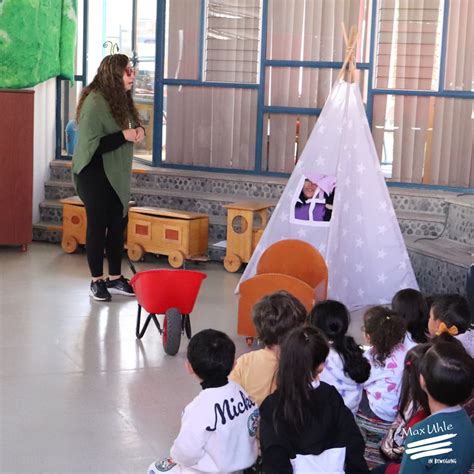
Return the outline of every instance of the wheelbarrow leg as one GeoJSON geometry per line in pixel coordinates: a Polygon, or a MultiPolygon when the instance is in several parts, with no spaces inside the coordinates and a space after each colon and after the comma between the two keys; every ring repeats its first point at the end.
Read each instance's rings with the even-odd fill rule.
{"type": "Polygon", "coordinates": [[[184,314],[182,317],[182,324],[184,332],[185,332],[188,339],[191,339],[192,335],[192,332],[190,318],[189,314],[184,314]]]}
{"type": "Polygon", "coordinates": [[[136,334],[137,339],[141,339],[145,333],[151,320],[153,320],[160,334],[162,333],[162,330],[158,320],[155,314],[149,314],[141,330],[140,329],[141,311],[141,307],[139,304],[138,309],[137,317],[136,334]]]}
{"type": "Polygon", "coordinates": [[[137,319],[136,328],[136,336],[139,340],[143,335],[144,334],[140,335],[140,329],[141,311],[141,305],[138,305],[137,319]]]}

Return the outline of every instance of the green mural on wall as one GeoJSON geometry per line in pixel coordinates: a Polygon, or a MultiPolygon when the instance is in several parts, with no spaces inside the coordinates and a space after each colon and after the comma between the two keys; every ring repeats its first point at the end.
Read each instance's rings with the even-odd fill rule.
{"type": "Polygon", "coordinates": [[[0,0],[0,88],[20,88],[31,87],[50,78],[61,75],[73,81],[77,17],[76,0],[0,0]]]}

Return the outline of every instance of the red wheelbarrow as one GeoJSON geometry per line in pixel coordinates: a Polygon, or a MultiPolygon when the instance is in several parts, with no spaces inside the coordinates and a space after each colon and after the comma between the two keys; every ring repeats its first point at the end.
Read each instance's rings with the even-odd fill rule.
{"type": "Polygon", "coordinates": [[[167,354],[174,355],[178,352],[183,332],[190,339],[192,335],[190,318],[189,316],[193,309],[202,282],[207,276],[204,272],[185,270],[155,269],[136,273],[130,282],[135,292],[138,304],[136,331],[136,338],[141,339],[145,333],[152,319],[162,336],[164,349],[167,354]],[[142,327],[140,328],[142,306],[149,314],[142,327]],[[157,317],[160,313],[164,315],[163,328],[161,326],[157,317]]]}

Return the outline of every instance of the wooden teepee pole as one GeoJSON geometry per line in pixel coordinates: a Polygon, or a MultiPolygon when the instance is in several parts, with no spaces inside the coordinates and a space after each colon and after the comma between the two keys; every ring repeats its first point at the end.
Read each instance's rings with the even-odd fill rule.
{"type": "Polygon", "coordinates": [[[356,74],[356,63],[355,58],[358,34],[355,26],[352,26],[349,33],[349,38],[347,35],[346,29],[344,24],[342,24],[344,39],[346,47],[346,53],[344,61],[339,75],[338,80],[344,79],[347,70],[347,66],[349,66],[349,82],[355,82],[356,74]]]}

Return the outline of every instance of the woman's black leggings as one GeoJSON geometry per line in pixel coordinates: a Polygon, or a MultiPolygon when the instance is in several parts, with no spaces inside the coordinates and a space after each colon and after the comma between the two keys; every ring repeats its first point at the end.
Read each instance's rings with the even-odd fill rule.
{"type": "Polygon", "coordinates": [[[94,157],[91,163],[78,174],[77,181],[77,191],[85,205],[87,218],[86,248],[88,263],[92,277],[99,277],[103,275],[104,249],[107,256],[109,275],[120,275],[122,255],[124,244],[124,233],[127,223],[127,217],[123,217],[123,206],[118,196],[108,180],[104,170],[101,157],[94,157]]]}

